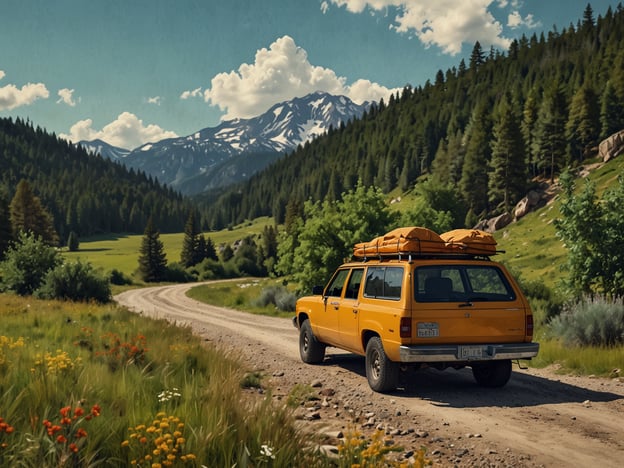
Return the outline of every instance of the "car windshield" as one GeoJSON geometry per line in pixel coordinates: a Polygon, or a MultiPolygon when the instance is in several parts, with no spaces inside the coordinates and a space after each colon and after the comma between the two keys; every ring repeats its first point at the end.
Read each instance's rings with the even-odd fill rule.
{"type": "Polygon", "coordinates": [[[420,267],[416,269],[414,280],[415,299],[419,302],[469,302],[492,301],[512,301],[517,299],[513,289],[500,269],[496,266],[476,265],[445,265],[443,266],[432,266],[420,267]]]}

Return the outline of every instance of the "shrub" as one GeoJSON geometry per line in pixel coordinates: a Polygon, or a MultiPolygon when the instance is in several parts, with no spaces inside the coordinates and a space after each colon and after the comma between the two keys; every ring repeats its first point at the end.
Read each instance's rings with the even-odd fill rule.
{"type": "Polygon", "coordinates": [[[262,307],[272,304],[276,306],[281,311],[294,311],[297,298],[295,294],[289,291],[284,286],[270,286],[263,289],[259,298],[255,301],[255,305],[262,307]]]}
{"type": "Polygon", "coordinates": [[[116,285],[131,285],[133,280],[122,272],[114,268],[110,273],[109,278],[110,283],[116,285]]]}
{"type": "Polygon", "coordinates": [[[17,239],[6,252],[5,259],[0,265],[0,270],[3,270],[2,284],[0,284],[0,290],[12,291],[20,295],[27,295],[31,294],[40,287],[48,271],[57,266],[61,261],[58,252],[53,248],[44,243],[42,239],[34,234],[22,232],[17,239]]]}
{"type": "Polygon", "coordinates": [[[183,265],[177,262],[173,262],[165,268],[165,272],[163,280],[169,282],[183,283],[195,281],[196,279],[194,275],[186,270],[183,265]]]}
{"type": "Polygon", "coordinates": [[[207,258],[193,268],[193,271],[197,273],[198,279],[202,281],[209,280],[225,278],[225,274],[223,266],[219,261],[212,259],[207,258]]]}
{"type": "Polygon", "coordinates": [[[622,299],[612,300],[607,300],[603,298],[586,298],[578,302],[565,307],[564,311],[552,320],[549,329],[553,336],[562,339],[566,345],[594,346],[616,346],[624,344],[624,303],[622,299]]]}
{"type": "Polygon", "coordinates": [[[541,281],[520,281],[521,288],[527,297],[535,314],[538,315],[543,323],[547,323],[560,314],[564,305],[564,300],[541,281]]]}
{"type": "Polygon", "coordinates": [[[44,281],[40,288],[35,292],[36,297],[47,299],[58,299],[78,301],[86,301],[93,300],[100,303],[105,303],[111,301],[111,292],[109,280],[94,270],[91,264],[78,261],[64,263],[51,270],[47,273],[44,281]]]}

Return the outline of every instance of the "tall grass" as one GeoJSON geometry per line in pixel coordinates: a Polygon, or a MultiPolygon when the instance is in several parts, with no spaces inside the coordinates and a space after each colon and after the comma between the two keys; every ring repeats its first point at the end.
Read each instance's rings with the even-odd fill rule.
{"type": "Polygon", "coordinates": [[[270,397],[259,399],[256,392],[247,392],[240,386],[246,372],[235,355],[227,355],[203,343],[187,329],[173,326],[167,322],[148,319],[115,307],[42,301],[0,294],[0,418],[12,431],[0,431],[0,466],[126,466],[134,462],[143,466],[168,460],[174,466],[256,466],[270,462],[271,466],[324,465],[323,461],[305,449],[304,436],[296,430],[289,410],[273,405],[270,397]]]}

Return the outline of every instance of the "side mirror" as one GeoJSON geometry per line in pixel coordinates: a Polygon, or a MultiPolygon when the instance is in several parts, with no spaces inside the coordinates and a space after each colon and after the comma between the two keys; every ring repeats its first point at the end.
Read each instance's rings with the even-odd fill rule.
{"type": "Polygon", "coordinates": [[[312,289],[312,295],[322,295],[323,293],[323,286],[314,286],[312,289]]]}

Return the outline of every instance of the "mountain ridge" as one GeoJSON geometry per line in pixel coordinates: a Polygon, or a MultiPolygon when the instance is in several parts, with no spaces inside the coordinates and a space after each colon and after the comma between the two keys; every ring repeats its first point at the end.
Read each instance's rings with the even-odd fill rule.
{"type": "Polygon", "coordinates": [[[275,104],[258,117],[224,121],[215,127],[207,127],[182,137],[165,139],[157,142],[146,143],[130,151],[115,147],[100,140],[79,142],[86,149],[121,162],[130,168],[141,170],[186,195],[192,195],[214,188],[218,188],[245,180],[284,154],[322,135],[329,129],[346,123],[351,119],[359,117],[370,107],[370,103],[356,104],[345,96],[335,96],[321,91],[275,104]]]}

